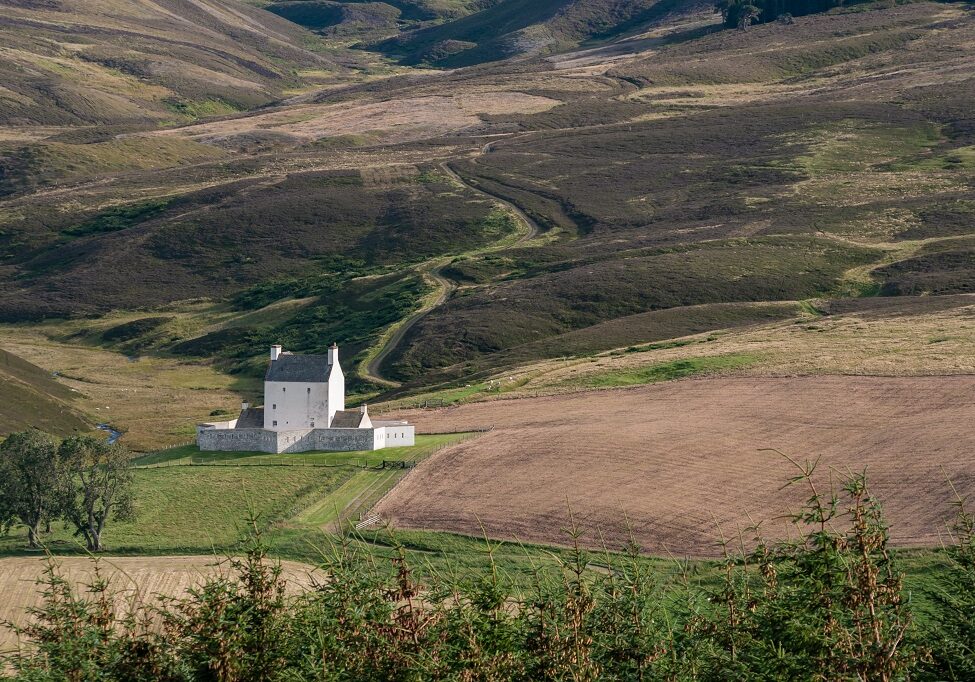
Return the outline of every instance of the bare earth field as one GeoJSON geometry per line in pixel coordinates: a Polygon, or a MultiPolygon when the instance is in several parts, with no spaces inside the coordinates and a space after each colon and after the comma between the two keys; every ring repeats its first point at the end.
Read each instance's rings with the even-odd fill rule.
{"type": "Polygon", "coordinates": [[[879,378],[843,376],[796,378],[737,378],[680,381],[628,389],[476,403],[440,410],[403,413],[426,432],[492,428],[492,432],[433,456],[411,473],[377,508],[399,528],[431,529],[536,542],[566,544],[570,507],[588,545],[618,548],[625,542],[627,521],[641,550],[655,554],[716,556],[720,532],[730,536],[760,520],[765,536],[785,537],[790,526],[782,516],[807,498],[807,490],[781,487],[797,471],[783,457],[759,449],[776,448],[799,460],[821,458],[820,477],[866,468],[873,492],[884,502],[894,541],[899,546],[936,546],[952,513],[952,497],[941,468],[950,475],[962,495],[975,491],[975,376],[879,378]]]}
{"type": "Polygon", "coordinates": [[[159,135],[181,135],[204,141],[214,141],[224,137],[264,130],[271,130],[291,136],[294,140],[309,141],[332,136],[371,134],[387,143],[398,143],[443,135],[479,124],[481,114],[542,113],[560,104],[557,100],[523,93],[499,90],[485,93],[463,93],[454,97],[436,96],[409,98],[355,104],[309,105],[287,108],[272,112],[208,123],[155,133],[159,135]]]}
{"type": "MultiPolygon", "coordinates": [[[[208,577],[225,574],[228,567],[215,557],[171,557],[105,558],[100,561],[102,576],[110,580],[113,591],[118,593],[117,606],[121,610],[133,602],[156,602],[160,596],[179,597],[192,587],[201,584],[208,577]]],[[[43,575],[46,560],[39,558],[0,558],[0,621],[22,626],[28,622],[28,609],[41,606],[41,587],[35,584],[43,575]]],[[[94,562],[87,558],[56,558],[60,574],[82,591],[93,577],[94,562]]],[[[290,590],[297,591],[309,588],[314,582],[311,568],[297,562],[282,562],[283,575],[290,590]]],[[[6,628],[0,628],[0,652],[17,647],[17,636],[6,628]]]]}

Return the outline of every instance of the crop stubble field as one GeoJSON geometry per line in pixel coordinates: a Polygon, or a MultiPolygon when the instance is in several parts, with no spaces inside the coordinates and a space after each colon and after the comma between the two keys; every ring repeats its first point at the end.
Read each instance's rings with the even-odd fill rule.
{"type": "Polygon", "coordinates": [[[808,491],[782,486],[797,470],[783,457],[761,449],[775,448],[800,461],[821,457],[818,473],[823,482],[847,472],[866,469],[872,489],[885,505],[894,543],[901,546],[938,546],[952,512],[953,498],[942,469],[950,476],[962,495],[975,492],[974,437],[970,427],[975,417],[975,376],[885,378],[834,376],[802,378],[733,378],[681,381],[630,389],[476,403],[440,410],[403,413],[423,430],[469,430],[492,427],[491,433],[436,454],[415,469],[377,508],[399,528],[432,529],[534,542],[566,544],[570,508],[590,546],[622,547],[629,525],[634,539],[646,553],[704,557],[719,555],[719,530],[730,538],[759,520],[766,536],[785,537],[791,528],[782,516],[805,500],[808,491]]]}
{"type": "MultiPolygon", "coordinates": [[[[120,614],[132,601],[153,604],[159,603],[161,597],[181,597],[190,589],[200,585],[209,577],[229,574],[229,566],[219,557],[195,556],[170,556],[166,557],[115,557],[102,559],[98,565],[104,579],[109,580],[120,614]]],[[[43,593],[34,586],[42,576],[47,562],[41,557],[0,558],[0,621],[23,627],[29,620],[28,610],[41,606],[43,593]]],[[[60,574],[81,592],[94,578],[95,562],[88,558],[76,557],[63,557],[56,560],[60,574]]],[[[282,561],[282,575],[290,591],[298,591],[312,587],[314,580],[314,569],[306,565],[282,561]]],[[[16,635],[9,628],[0,628],[0,652],[15,648],[18,644],[16,635]]]]}

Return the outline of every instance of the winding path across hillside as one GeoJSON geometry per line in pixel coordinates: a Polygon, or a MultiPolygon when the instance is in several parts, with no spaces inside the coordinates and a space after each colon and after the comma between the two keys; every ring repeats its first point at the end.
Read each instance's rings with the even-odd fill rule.
{"type": "MultiPolygon", "coordinates": [[[[443,275],[443,270],[456,256],[445,256],[425,261],[414,269],[435,286],[435,293],[429,296],[422,307],[388,329],[377,345],[373,347],[359,367],[360,376],[369,381],[389,387],[399,387],[399,383],[381,375],[381,366],[402,341],[409,330],[420,320],[432,311],[446,303],[458,286],[443,275]]],[[[440,163],[441,170],[455,182],[491,200],[515,216],[525,229],[514,242],[505,239],[494,244],[468,252],[464,255],[474,256],[522,244],[537,237],[541,231],[540,226],[518,206],[467,181],[449,166],[449,162],[440,163]]],[[[491,143],[480,149],[482,154],[491,152],[491,143]]]]}

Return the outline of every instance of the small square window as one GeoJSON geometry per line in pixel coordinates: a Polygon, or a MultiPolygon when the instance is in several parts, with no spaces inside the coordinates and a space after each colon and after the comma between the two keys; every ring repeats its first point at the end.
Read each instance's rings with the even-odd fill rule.
{"type": "Polygon", "coordinates": [[[311,387],[308,387],[307,389],[307,393],[310,394],[311,392],[311,387]]]}
{"type": "Polygon", "coordinates": [[[282,387],[282,392],[286,392],[286,387],[282,387]]]}
{"type": "Polygon", "coordinates": [[[272,425],[276,427],[278,424],[278,423],[275,419],[272,423],[272,425]]]}
{"type": "Polygon", "coordinates": [[[276,410],[276,404],[272,404],[272,410],[276,410]]]}

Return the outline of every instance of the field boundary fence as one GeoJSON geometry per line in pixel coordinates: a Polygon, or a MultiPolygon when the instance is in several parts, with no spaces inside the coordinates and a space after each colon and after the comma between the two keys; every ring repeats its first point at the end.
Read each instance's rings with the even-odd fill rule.
{"type": "MultiPolygon", "coordinates": [[[[246,459],[207,461],[194,461],[196,454],[162,462],[132,465],[132,469],[142,470],[181,467],[221,467],[225,468],[268,467],[334,468],[351,467],[363,470],[381,471],[391,469],[413,469],[423,460],[432,456],[447,448],[464,443],[472,435],[452,443],[442,443],[419,458],[408,460],[386,459],[371,465],[366,458],[354,458],[333,462],[310,461],[301,457],[302,453],[253,455],[254,462],[246,459]]],[[[463,433],[475,434],[488,432],[493,429],[478,429],[463,433]]],[[[451,435],[456,432],[444,432],[425,435],[451,435]]],[[[165,449],[142,455],[145,457],[166,451],[165,449]]]]}

